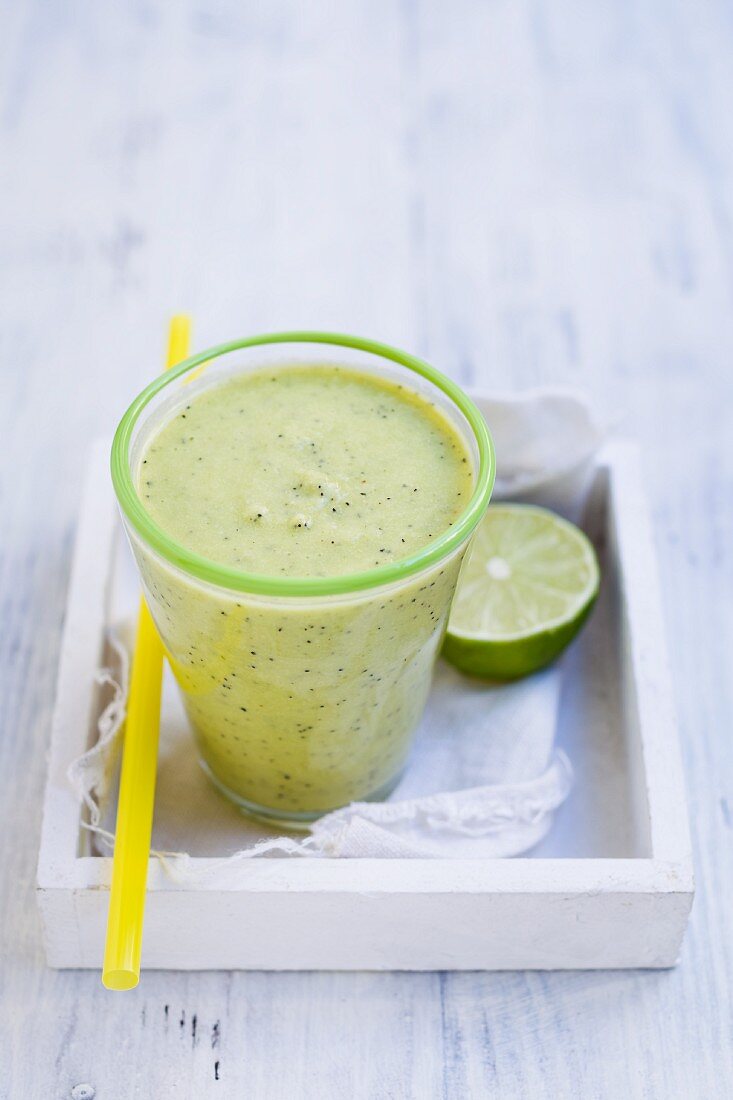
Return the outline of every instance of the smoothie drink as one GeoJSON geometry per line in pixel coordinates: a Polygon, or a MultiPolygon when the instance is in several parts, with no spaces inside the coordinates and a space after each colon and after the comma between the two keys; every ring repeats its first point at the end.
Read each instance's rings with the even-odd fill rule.
{"type": "Polygon", "coordinates": [[[477,488],[488,502],[486,463],[469,429],[424,385],[413,385],[408,373],[376,371],[371,363],[289,359],[281,350],[280,361],[261,363],[178,387],[141,428],[126,457],[129,486],[150,527],[141,531],[122,503],[149,605],[181,691],[203,763],[213,781],[245,810],[296,826],[350,801],[384,797],[399,779],[424,704],[470,530],[452,534],[473,505],[477,521],[486,503],[476,508],[477,488]],[[157,546],[149,531],[164,533],[163,544],[157,546]]]}

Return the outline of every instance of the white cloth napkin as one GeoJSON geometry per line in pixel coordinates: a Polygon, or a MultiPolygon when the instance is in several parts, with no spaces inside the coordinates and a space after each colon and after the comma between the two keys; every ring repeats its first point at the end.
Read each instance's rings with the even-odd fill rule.
{"type": "MultiPolygon", "coordinates": [[[[207,880],[230,879],[249,858],[265,855],[370,858],[482,858],[518,855],[536,845],[551,827],[554,810],[564,801],[572,783],[572,769],[564,754],[553,749],[563,665],[559,664],[515,685],[497,686],[470,679],[439,662],[433,689],[404,779],[385,803],[356,803],[321,818],[303,838],[285,837],[245,819],[212,788],[195,763],[195,749],[169,672],[164,692],[154,843],[167,869],[178,881],[199,877],[190,855],[222,856],[215,868],[206,870],[207,880]]],[[[581,512],[593,458],[602,436],[583,400],[569,393],[538,391],[517,397],[486,398],[473,395],[491,427],[497,449],[498,469],[495,498],[533,500],[577,519],[581,512]]],[[[104,846],[113,843],[114,779],[123,722],[136,587],[132,573],[117,600],[118,628],[111,632],[109,667],[99,671],[98,678],[111,694],[99,718],[99,742],[69,767],[69,778],[88,810],[90,827],[104,846]]]]}

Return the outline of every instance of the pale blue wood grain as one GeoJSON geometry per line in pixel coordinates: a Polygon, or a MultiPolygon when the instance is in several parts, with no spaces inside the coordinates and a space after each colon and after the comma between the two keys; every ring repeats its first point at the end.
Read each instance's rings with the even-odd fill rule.
{"type": "Polygon", "coordinates": [[[0,50],[0,273],[2,294],[0,607],[2,910],[4,956],[0,1091],[9,1096],[65,1096],[81,1081],[106,1097],[503,1097],[724,1097],[733,1091],[730,914],[733,907],[731,622],[733,275],[733,15],[724,0],[697,3],[441,2],[325,4],[33,4],[5,4],[0,50]],[[32,892],[44,763],[73,526],[88,438],[110,427],[132,393],[159,368],[166,315],[183,307],[195,313],[199,345],[242,332],[303,324],[371,333],[417,349],[461,380],[514,388],[545,382],[583,386],[612,420],[641,438],[655,518],[695,838],[699,890],[681,966],[670,973],[377,975],[147,974],[137,992],[112,999],[94,976],[44,970],[32,892]]]}

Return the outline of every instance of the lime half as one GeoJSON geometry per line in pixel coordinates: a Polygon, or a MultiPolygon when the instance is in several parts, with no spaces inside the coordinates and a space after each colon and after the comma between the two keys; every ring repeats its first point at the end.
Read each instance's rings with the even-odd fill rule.
{"type": "Polygon", "coordinates": [[[510,680],[532,673],[555,659],[579,632],[597,596],[600,576],[598,563],[592,544],[580,529],[546,509],[522,504],[502,504],[490,506],[475,535],[461,573],[442,654],[461,671],[487,679],[510,680]]]}

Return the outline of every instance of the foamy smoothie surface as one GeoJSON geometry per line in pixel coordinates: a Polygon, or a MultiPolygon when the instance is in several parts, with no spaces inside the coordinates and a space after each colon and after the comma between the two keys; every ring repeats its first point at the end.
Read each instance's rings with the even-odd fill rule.
{"type": "Polygon", "coordinates": [[[199,393],[160,428],[147,445],[137,472],[137,490],[154,521],[179,543],[211,560],[249,572],[294,576],[333,576],[372,568],[412,555],[449,528],[468,504],[472,489],[472,470],[463,440],[441,412],[416,392],[382,378],[339,367],[322,366],[284,367],[244,374],[199,393]]]}

